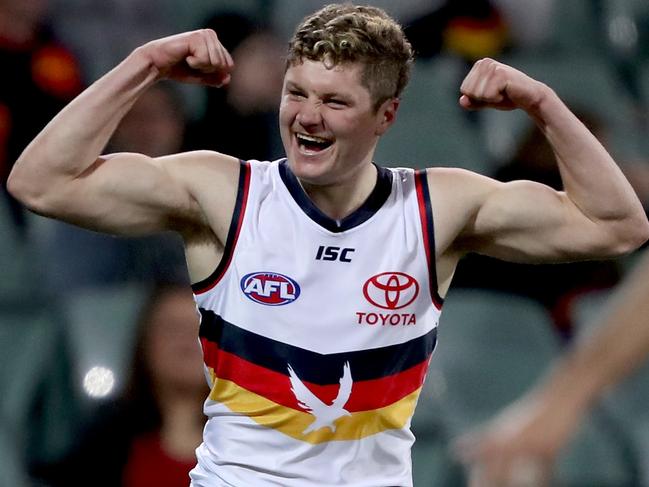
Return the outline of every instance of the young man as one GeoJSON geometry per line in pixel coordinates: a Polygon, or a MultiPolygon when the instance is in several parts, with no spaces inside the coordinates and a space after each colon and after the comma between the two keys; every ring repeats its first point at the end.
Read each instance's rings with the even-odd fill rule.
{"type": "Polygon", "coordinates": [[[466,171],[436,168],[418,172],[380,168],[371,161],[378,140],[393,124],[413,56],[399,26],[380,9],[333,4],[305,19],[291,41],[280,109],[280,126],[287,159],[273,162],[241,162],[230,156],[208,152],[185,153],[153,159],[137,154],[99,155],[118,122],[145,89],[163,77],[220,86],[229,81],[233,63],[213,31],[196,31],[154,41],[139,48],[63,110],[23,153],[10,178],[10,191],[34,211],[102,231],[132,235],[170,229],[178,231],[185,241],[188,266],[201,316],[201,341],[212,390],[205,406],[208,422],[192,478],[193,486],[308,485],[391,486],[411,485],[409,424],[435,342],[441,304],[459,258],[469,250],[518,261],[555,261],[616,255],[637,248],[649,236],[649,226],[637,198],[611,157],[547,86],[493,60],[478,61],[462,85],[460,103],[465,108],[523,109],[540,124],[557,154],[567,191],[561,193],[531,182],[500,183],[466,171]]]}

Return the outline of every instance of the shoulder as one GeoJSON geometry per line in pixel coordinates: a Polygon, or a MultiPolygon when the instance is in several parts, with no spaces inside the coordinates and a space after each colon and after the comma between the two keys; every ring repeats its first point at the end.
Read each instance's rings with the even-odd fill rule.
{"type": "Polygon", "coordinates": [[[155,159],[155,163],[165,171],[175,180],[182,184],[192,197],[197,201],[204,211],[210,206],[217,205],[218,207],[227,206],[236,196],[242,163],[238,158],[212,151],[194,151],[165,156],[155,159]]]}
{"type": "Polygon", "coordinates": [[[474,185],[484,183],[487,181],[496,181],[484,175],[466,169],[455,167],[430,167],[425,169],[429,182],[433,184],[439,183],[456,184],[467,184],[474,185]]]}
{"type": "Polygon", "coordinates": [[[498,190],[504,184],[486,176],[467,170],[459,168],[436,167],[426,169],[430,200],[436,224],[436,237],[442,249],[454,248],[456,240],[464,231],[478,216],[485,204],[498,190]]]}
{"type": "Polygon", "coordinates": [[[485,200],[491,194],[500,188],[504,184],[492,178],[475,172],[460,168],[444,167],[426,168],[427,179],[431,195],[434,200],[442,199],[457,206],[458,204],[462,205],[473,206],[485,200]]]}
{"type": "MultiPolygon", "coordinates": [[[[155,158],[153,162],[171,177],[175,182],[183,187],[199,210],[201,215],[200,219],[216,236],[220,241],[224,241],[238,192],[242,163],[238,158],[212,151],[193,151],[155,158]]],[[[203,232],[196,232],[197,228],[191,227],[185,233],[193,237],[203,232]]]]}

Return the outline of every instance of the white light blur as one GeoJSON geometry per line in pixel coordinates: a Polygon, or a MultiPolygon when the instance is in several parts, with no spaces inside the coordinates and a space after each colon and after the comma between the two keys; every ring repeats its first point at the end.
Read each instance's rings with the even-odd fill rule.
{"type": "Polygon", "coordinates": [[[85,392],[92,398],[102,398],[108,396],[113,391],[115,383],[115,374],[111,369],[101,366],[95,366],[88,370],[83,379],[83,387],[85,392]]]}

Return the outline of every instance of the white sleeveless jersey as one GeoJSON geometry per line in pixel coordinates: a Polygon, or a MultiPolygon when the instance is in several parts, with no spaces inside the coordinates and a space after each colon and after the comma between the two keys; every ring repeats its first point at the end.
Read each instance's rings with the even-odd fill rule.
{"type": "Polygon", "coordinates": [[[425,173],[407,169],[378,169],[377,185],[367,200],[356,212],[339,222],[328,218],[309,200],[284,160],[272,162],[249,161],[241,165],[238,196],[222,262],[209,278],[192,286],[201,317],[200,337],[211,392],[203,408],[208,418],[202,445],[197,450],[198,466],[191,472],[192,486],[281,487],[337,486],[370,487],[412,485],[410,451],[414,438],[408,429],[435,343],[441,300],[437,294],[432,216],[425,173]]]}

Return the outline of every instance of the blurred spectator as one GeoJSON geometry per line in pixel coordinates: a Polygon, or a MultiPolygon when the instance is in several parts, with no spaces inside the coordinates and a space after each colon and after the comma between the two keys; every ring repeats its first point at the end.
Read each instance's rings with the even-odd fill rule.
{"type": "MultiPolygon", "coordinates": [[[[411,18],[404,24],[405,32],[413,47],[416,55],[420,61],[443,54],[447,54],[459,60],[455,84],[459,87],[475,61],[483,57],[498,58],[509,48],[509,33],[508,26],[500,11],[491,0],[446,0],[439,5],[435,4],[431,10],[420,16],[411,18]]],[[[460,115],[472,123],[477,123],[485,116],[479,111],[462,111],[460,115]]]]}
{"type": "MultiPolygon", "coordinates": [[[[542,303],[551,313],[560,331],[566,336],[571,336],[571,306],[575,298],[584,292],[612,287],[620,281],[620,269],[616,261],[595,261],[555,264],[526,265],[506,262],[488,257],[473,254],[460,261],[453,283],[457,287],[466,287],[489,288],[530,297],[542,303]]],[[[521,140],[517,150],[511,160],[496,171],[492,176],[501,181],[508,181],[524,179],[540,182],[558,190],[563,189],[554,153],[537,126],[531,126],[528,132],[521,140]]],[[[604,139],[599,122],[591,115],[577,110],[576,114],[600,140],[604,139]]]]}
{"type": "Polygon", "coordinates": [[[549,44],[553,36],[556,24],[557,6],[557,0],[493,0],[494,5],[501,13],[508,27],[512,47],[524,49],[538,49],[549,44]]]}
{"type": "MultiPolygon", "coordinates": [[[[484,47],[488,44],[496,48],[488,52],[501,52],[503,46],[511,44],[530,49],[536,49],[549,45],[555,32],[557,10],[558,0],[404,0],[397,2],[386,0],[372,0],[371,4],[384,9],[402,23],[406,28],[410,39],[421,56],[428,57],[436,54],[442,46],[442,37],[446,35],[455,35],[461,31],[473,38],[472,46],[458,46],[462,50],[466,48],[473,49],[477,47],[476,42],[484,47]],[[418,29],[412,29],[413,24],[417,25],[418,29]]],[[[274,0],[272,24],[282,38],[288,38],[297,22],[306,14],[329,2],[321,0],[304,0],[300,2],[274,0]]]]}
{"type": "Polygon", "coordinates": [[[0,77],[0,166],[1,196],[9,198],[13,219],[19,227],[24,228],[25,222],[23,210],[5,191],[6,179],[15,160],[26,146],[57,112],[81,90],[82,84],[77,61],[52,33],[46,16],[47,0],[0,0],[0,63],[3,73],[0,77]]]}
{"type": "Polygon", "coordinates": [[[92,485],[96,487],[141,487],[151,485],[158,487],[187,487],[189,481],[188,472],[196,465],[195,448],[200,444],[205,418],[202,413],[202,404],[209,391],[204,377],[201,350],[197,338],[199,321],[195,305],[189,289],[185,286],[164,284],[155,288],[143,309],[139,321],[129,380],[121,395],[103,404],[97,409],[84,433],[63,462],[38,468],[37,475],[52,486],[71,487],[92,485]]]}
{"type": "MultiPolygon", "coordinates": [[[[546,184],[554,189],[563,190],[562,184],[555,156],[551,147],[547,142],[540,129],[535,125],[530,125],[521,138],[512,158],[495,171],[494,177],[501,181],[509,181],[521,179],[528,179],[546,184]]],[[[599,140],[606,141],[606,136],[603,125],[594,114],[576,107],[572,110],[576,115],[599,140]]]]}
{"type": "Polygon", "coordinates": [[[146,0],[49,0],[51,4],[51,12],[57,27],[57,31],[80,58],[85,79],[93,81],[110,69],[136,46],[153,39],[174,33],[179,30],[175,17],[167,7],[176,1],[146,0]]]}
{"type": "Polygon", "coordinates": [[[232,80],[227,87],[220,89],[206,88],[207,98],[205,113],[188,131],[188,149],[209,149],[230,154],[245,159],[273,160],[283,155],[277,122],[284,68],[284,47],[270,30],[237,13],[219,13],[208,19],[204,26],[214,30],[223,44],[232,54],[235,64],[232,80]]]}
{"type": "MultiPolygon", "coordinates": [[[[272,28],[277,32],[281,39],[288,41],[292,34],[297,24],[307,15],[329,3],[337,3],[324,0],[301,0],[299,3],[292,0],[273,0],[272,14],[270,15],[272,28]]],[[[401,0],[397,2],[392,0],[374,0],[366,3],[383,9],[400,22],[405,23],[410,19],[419,17],[437,8],[447,0],[401,0]]]]}
{"type": "Polygon", "coordinates": [[[419,58],[435,56],[444,50],[458,56],[471,64],[478,59],[484,57],[496,57],[504,51],[508,44],[508,27],[498,8],[490,0],[447,0],[443,4],[424,15],[409,21],[406,26],[406,34],[411,42],[419,58]]]}
{"type": "Polygon", "coordinates": [[[139,99],[128,114],[123,119],[113,135],[105,151],[111,153],[123,151],[130,151],[143,153],[151,157],[158,157],[176,152],[184,142],[186,118],[183,100],[175,85],[162,82],[155,85],[144,95],[139,99]]]}
{"type": "MultiPolygon", "coordinates": [[[[182,243],[176,234],[167,234],[137,238],[120,238],[92,232],[69,225],[55,222],[47,244],[48,266],[51,284],[54,290],[64,288],[66,292],[82,286],[128,281],[177,280],[188,281],[182,243]]],[[[183,143],[185,128],[185,118],[182,99],[172,84],[158,83],[139,99],[122,121],[108,145],[107,152],[131,151],[138,152],[154,157],[177,152],[183,143]]]]}

